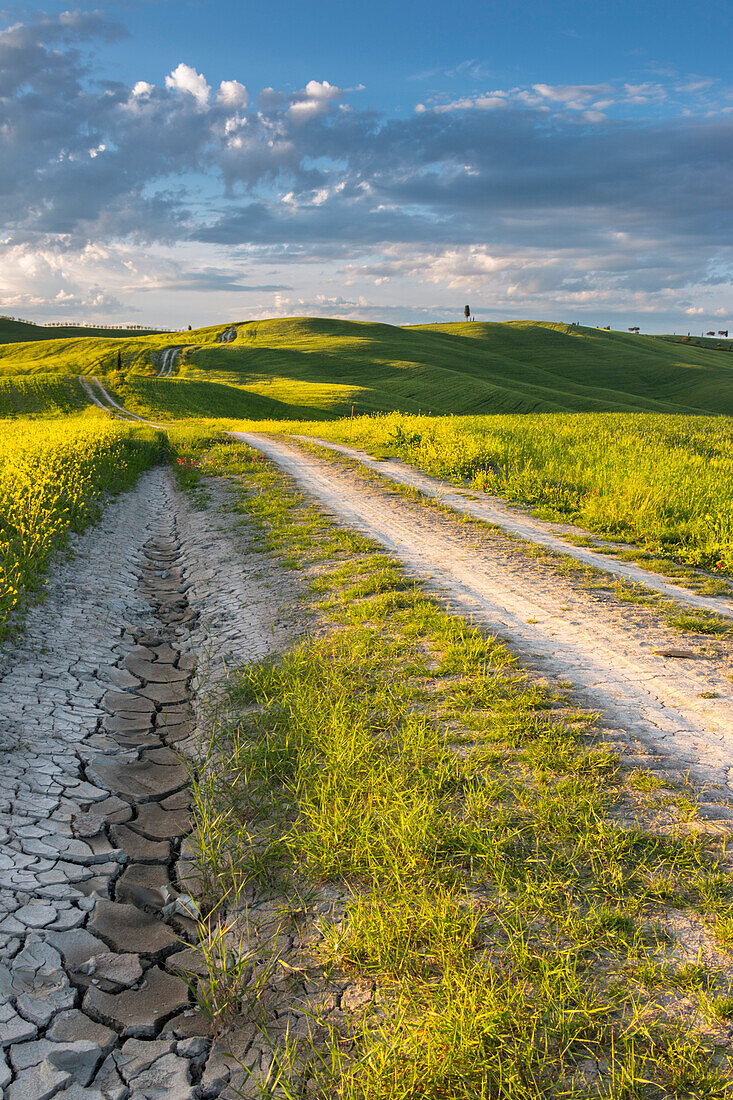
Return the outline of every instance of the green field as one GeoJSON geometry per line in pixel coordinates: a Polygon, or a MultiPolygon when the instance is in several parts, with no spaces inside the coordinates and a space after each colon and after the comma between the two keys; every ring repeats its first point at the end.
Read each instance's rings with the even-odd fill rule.
{"type": "Polygon", "coordinates": [[[733,355],[729,342],[711,347],[669,339],[543,322],[478,323],[405,327],[344,321],[300,318],[241,323],[236,341],[223,346],[217,342],[225,324],[185,333],[158,334],[118,339],[108,336],[70,337],[0,345],[0,377],[33,374],[111,374],[121,359],[123,394],[135,411],[173,417],[206,415],[302,417],[307,409],[317,419],[356,413],[400,411],[407,413],[462,414],[582,411],[733,414],[733,355]],[[158,370],[161,348],[187,344],[171,384],[145,386],[140,383],[158,370]]]}
{"type": "Polygon", "coordinates": [[[0,378],[0,418],[28,415],[41,415],[64,414],[78,411],[88,405],[88,399],[76,378],[48,374],[44,375],[10,377],[0,378]]]}
{"type": "MultiPolygon", "coordinates": [[[[45,326],[18,320],[11,320],[6,317],[0,317],[0,343],[31,342],[50,339],[90,337],[129,337],[131,334],[129,329],[97,328],[89,326],[45,326]]],[[[155,330],[134,330],[138,336],[147,335],[155,330]]]]}
{"type": "Polygon", "coordinates": [[[673,560],[663,571],[683,573],[685,567],[703,568],[719,574],[733,574],[733,419],[726,417],[664,416],[637,413],[500,415],[479,417],[406,416],[394,413],[332,422],[253,421],[244,425],[247,429],[313,435],[366,449],[379,457],[394,456],[432,475],[459,483],[468,481],[477,488],[535,508],[537,514],[637,545],[649,554],[673,560]]]}
{"type": "Polygon", "coordinates": [[[95,335],[0,344],[0,416],[72,412],[85,400],[76,375],[99,375],[125,407],[154,419],[219,418],[347,440],[352,430],[338,420],[355,412],[353,442],[388,450],[438,476],[470,480],[488,491],[541,508],[548,515],[682,559],[681,564],[733,572],[733,375],[733,342],[645,336],[543,322],[403,326],[298,318],[240,323],[233,343],[218,343],[226,324],[186,332],[119,338],[95,335]],[[163,348],[184,346],[171,378],[157,378],[163,348]]]}
{"type": "Polygon", "coordinates": [[[569,411],[733,412],[733,356],[730,352],[696,348],[658,339],[541,323],[463,324],[401,328],[386,325],[307,319],[248,323],[240,327],[237,340],[228,346],[207,346],[187,356],[180,369],[180,378],[231,385],[288,404],[312,406],[320,414],[346,415],[354,403],[356,413],[388,411],[450,413],[569,411]]]}

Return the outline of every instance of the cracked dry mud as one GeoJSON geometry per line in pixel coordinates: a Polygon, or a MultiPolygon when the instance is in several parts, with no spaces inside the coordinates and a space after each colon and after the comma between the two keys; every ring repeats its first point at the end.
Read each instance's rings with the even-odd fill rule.
{"type": "Polygon", "coordinates": [[[96,529],[75,541],[73,562],[58,569],[44,602],[31,611],[21,643],[0,651],[0,989],[0,1088],[8,1100],[115,1100],[219,1096],[229,1076],[217,1050],[215,1072],[207,1072],[211,1046],[208,1023],[194,1006],[181,962],[196,937],[195,906],[186,888],[192,865],[180,848],[189,827],[188,768],[179,751],[193,737],[196,721],[190,686],[198,663],[211,672],[234,651],[240,660],[262,657],[283,641],[277,601],[252,566],[242,562],[211,513],[194,513],[163,470],[153,470],[111,506],[96,529]]]}
{"type": "MultiPolygon", "coordinates": [[[[733,670],[724,644],[696,641],[689,661],[662,654],[681,647],[680,636],[629,606],[603,602],[578,589],[555,571],[498,539],[469,533],[458,519],[398,497],[346,470],[308,452],[291,442],[249,433],[232,433],[284,469],[304,491],[335,517],[379,542],[458,611],[508,641],[515,653],[545,674],[571,681],[583,702],[601,712],[608,739],[619,746],[628,762],[653,763],[678,780],[690,776],[716,801],[733,796],[733,670]]],[[[528,541],[538,541],[540,523],[507,511],[528,541]]],[[[711,603],[661,581],[680,600],[695,606],[711,603]]],[[[567,544],[562,551],[581,559],[586,552],[567,544]]],[[[709,806],[710,815],[730,816],[729,808],[709,806]]],[[[481,518],[492,500],[478,493],[481,518]]],[[[610,571],[625,563],[608,563],[599,554],[600,564],[610,571]]],[[[428,480],[421,475],[411,472],[412,484],[428,480]]],[[[444,485],[445,497],[456,494],[452,486],[444,485]]],[[[337,446],[358,458],[361,453],[337,446]]],[[[399,480],[408,480],[402,469],[399,480]]]]}

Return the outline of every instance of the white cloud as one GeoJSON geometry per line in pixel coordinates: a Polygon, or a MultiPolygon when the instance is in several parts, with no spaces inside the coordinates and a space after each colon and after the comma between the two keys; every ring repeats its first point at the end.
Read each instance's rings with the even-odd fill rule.
{"type": "Polygon", "coordinates": [[[130,95],[135,98],[148,98],[154,89],[154,85],[145,81],[138,81],[134,86],[130,95]]]}
{"type": "Polygon", "coordinates": [[[217,97],[218,101],[228,108],[239,109],[247,106],[249,99],[249,95],[245,86],[236,80],[227,80],[220,83],[219,91],[217,97]]]}
{"type": "Polygon", "coordinates": [[[166,88],[190,94],[196,101],[200,108],[205,108],[209,100],[211,90],[205,78],[193,68],[182,62],[165,79],[166,88]]]}
{"type": "Polygon", "coordinates": [[[296,93],[288,110],[288,114],[294,119],[303,121],[326,112],[330,103],[344,94],[342,89],[325,81],[310,80],[303,91],[296,93]]]}

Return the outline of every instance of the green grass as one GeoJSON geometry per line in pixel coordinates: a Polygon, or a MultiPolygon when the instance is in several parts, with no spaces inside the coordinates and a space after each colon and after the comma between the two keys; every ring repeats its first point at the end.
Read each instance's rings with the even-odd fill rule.
{"type": "Polygon", "coordinates": [[[67,378],[53,374],[45,375],[21,376],[0,379],[0,418],[34,415],[66,414],[81,411],[89,402],[76,378],[67,378]]]}
{"type": "Polygon", "coordinates": [[[183,333],[156,333],[147,335],[116,337],[103,330],[101,335],[59,335],[63,330],[49,329],[44,339],[27,342],[0,343],[0,376],[9,375],[58,373],[69,376],[82,374],[107,375],[116,371],[119,353],[123,374],[156,374],[160,364],[160,350],[166,347],[188,345],[195,346],[215,343],[225,326],[218,325],[183,333]]]}
{"type": "Polygon", "coordinates": [[[128,373],[116,387],[120,399],[130,411],[151,418],[162,416],[169,418],[204,418],[300,420],[313,414],[313,410],[306,405],[291,404],[229,384],[182,378],[156,379],[128,373]]]}
{"type": "MultiPolygon", "coordinates": [[[[0,375],[57,370],[65,374],[106,373],[114,369],[118,350],[126,373],[142,374],[153,369],[159,348],[176,344],[189,345],[177,368],[180,379],[227,388],[217,400],[209,390],[216,407],[233,400],[232,389],[288,407],[312,409],[314,418],[348,414],[353,404],[357,413],[390,411],[470,414],[552,411],[645,411],[663,413],[733,413],[733,356],[729,351],[678,343],[670,340],[540,322],[435,325],[411,327],[305,318],[240,323],[236,341],[224,346],[216,342],[225,325],[188,332],[125,338],[69,338],[0,345],[0,375]]],[[[142,396],[155,399],[154,415],[187,415],[201,407],[201,390],[189,404],[163,387],[142,396]]]]}
{"type": "MultiPolygon", "coordinates": [[[[483,417],[409,417],[393,414],[332,422],[267,422],[242,425],[252,430],[296,432],[352,444],[380,456],[393,455],[430,474],[496,494],[512,502],[532,506],[539,517],[574,524],[607,537],[635,544],[636,549],[619,553],[679,580],[686,577],[686,567],[703,568],[719,574],[733,574],[733,419],[632,414],[553,414],[483,417]]],[[[707,584],[710,595],[723,590],[712,577],[707,584]]]]}
{"type": "MultiPolygon", "coordinates": [[[[608,749],[589,735],[587,720],[547,687],[525,675],[502,645],[431,602],[378,548],[341,529],[304,501],[280,473],[240,444],[219,445],[190,433],[180,440],[183,480],[195,486],[207,472],[243,479],[238,507],[253,526],[261,548],[298,567],[320,610],[322,630],[279,658],[229,673],[228,711],[215,725],[209,767],[202,767],[195,787],[201,871],[212,908],[247,883],[303,896],[324,882],[354,891],[343,924],[326,929],[318,957],[321,967],[376,981],[383,1008],[359,1027],[334,1032],[332,1050],[315,1052],[316,1095],[361,1100],[526,1100],[596,1096],[595,1079],[612,1099],[729,1095],[729,1059],[713,1057],[714,1030],[729,1009],[717,971],[676,964],[656,923],[670,909],[698,914],[725,938],[731,925],[733,884],[724,843],[687,825],[694,817],[688,796],[664,788],[664,829],[656,828],[657,784],[649,772],[622,774],[608,749]]],[[[231,986],[222,986],[222,1005],[231,1020],[231,986]]]]}
{"type": "Polygon", "coordinates": [[[408,327],[309,319],[253,322],[239,327],[238,340],[224,347],[207,347],[189,357],[183,375],[240,385],[266,396],[345,415],[353,402],[357,413],[398,409],[407,412],[458,413],[556,411],[632,411],[733,413],[733,357],[729,353],[681,346],[650,338],[531,322],[408,327]]]}
{"type": "MultiPolygon", "coordinates": [[[[128,338],[132,335],[128,330],[121,328],[116,330],[112,328],[96,328],[92,326],[46,326],[20,321],[0,317],[0,344],[24,342],[32,342],[49,339],[56,340],[63,338],[109,337],[119,337],[128,338]]],[[[139,336],[149,335],[152,330],[143,330],[138,333],[139,336]]]]}

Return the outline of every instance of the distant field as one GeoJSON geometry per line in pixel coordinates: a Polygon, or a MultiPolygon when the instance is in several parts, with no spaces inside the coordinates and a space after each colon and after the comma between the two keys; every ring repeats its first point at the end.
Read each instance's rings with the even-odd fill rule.
{"type": "Polygon", "coordinates": [[[346,415],[354,403],[356,413],[388,411],[450,413],[573,411],[733,412],[733,356],[729,352],[703,349],[646,337],[545,323],[461,324],[400,328],[384,325],[310,319],[252,322],[239,327],[238,340],[226,346],[208,346],[188,356],[179,372],[185,378],[221,382],[291,404],[311,406],[321,414],[346,415]]]}
{"type": "Polygon", "coordinates": [[[98,328],[86,326],[44,326],[31,323],[0,318],[0,343],[29,342],[49,339],[94,337],[98,336],[111,337],[130,337],[146,335],[154,330],[136,330],[132,333],[127,329],[98,328]]]}
{"type": "Polygon", "coordinates": [[[589,530],[632,542],[652,552],[661,552],[687,565],[733,574],[733,418],[662,416],[643,414],[555,414],[479,417],[416,417],[395,414],[330,423],[252,422],[248,428],[317,435],[363,448],[379,455],[391,454],[437,477],[469,481],[477,487],[514,501],[531,503],[547,518],[575,523],[589,530]]]}
{"type": "Polygon", "coordinates": [[[405,413],[462,414],[556,412],[594,412],[721,413],[733,416],[733,354],[727,345],[720,348],[683,343],[680,339],[649,337],[542,322],[477,323],[405,327],[331,320],[298,318],[241,323],[234,343],[217,343],[225,324],[194,331],[117,339],[110,337],[69,338],[0,345],[0,376],[28,374],[114,374],[120,365],[123,384],[138,411],[173,417],[211,415],[296,417],[331,418],[356,413],[401,411],[405,413]],[[162,348],[187,344],[170,385],[145,386],[146,377],[157,373],[162,348]]]}

